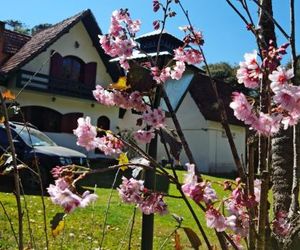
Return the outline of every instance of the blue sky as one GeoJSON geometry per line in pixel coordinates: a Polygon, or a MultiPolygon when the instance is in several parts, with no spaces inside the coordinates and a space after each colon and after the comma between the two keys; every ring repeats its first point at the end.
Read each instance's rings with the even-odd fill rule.
{"type": "MultiPolygon", "coordinates": [[[[9,1],[2,1],[1,5],[0,20],[15,19],[19,20],[31,27],[40,23],[50,23],[54,24],[87,8],[91,9],[97,20],[100,27],[105,34],[108,29],[110,16],[113,10],[121,8],[128,8],[132,14],[133,19],[141,19],[142,23],[142,28],[139,34],[148,32],[152,30],[152,22],[157,19],[161,19],[161,13],[153,13],[152,8],[152,0],[42,0],[13,0],[9,1]]],[[[190,17],[194,26],[203,32],[205,41],[204,50],[209,63],[213,63],[223,61],[233,64],[237,63],[242,60],[244,52],[251,52],[255,47],[255,41],[251,33],[247,31],[244,24],[240,19],[227,4],[225,0],[182,0],[183,5],[188,9],[190,17]]],[[[289,32],[289,0],[273,0],[274,4],[274,14],[278,22],[289,32]]],[[[181,39],[183,34],[178,30],[178,26],[186,25],[187,22],[178,8],[178,15],[168,21],[166,30],[181,39]]],[[[299,24],[300,14],[300,0],[296,0],[297,22],[299,24]]],[[[297,39],[297,44],[300,45],[300,27],[296,27],[297,39]]],[[[254,17],[256,17],[256,6],[249,0],[254,17]]],[[[279,44],[285,42],[281,34],[277,32],[279,44]]],[[[239,1],[232,0],[233,4],[239,1]]],[[[298,51],[300,51],[300,46],[298,46],[298,51]]]]}

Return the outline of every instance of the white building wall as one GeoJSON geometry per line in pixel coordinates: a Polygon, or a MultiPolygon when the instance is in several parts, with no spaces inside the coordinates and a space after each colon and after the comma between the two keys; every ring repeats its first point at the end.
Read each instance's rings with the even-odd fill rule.
{"type": "Polygon", "coordinates": [[[36,72],[38,69],[40,73],[48,75],[50,70],[50,56],[52,51],[54,50],[61,54],[61,56],[66,56],[70,55],[79,57],[86,63],[93,62],[97,62],[97,70],[96,83],[105,86],[108,84],[112,83],[111,77],[109,75],[106,71],[106,69],[96,49],[93,45],[92,41],[87,32],[82,22],[79,22],[73,27],[65,34],[50,46],[43,52],[38,55],[31,61],[24,65],[22,69],[34,72],[36,72]],[[75,40],[80,44],[79,48],[74,48],[75,40]]]}
{"type": "MultiPolygon", "coordinates": [[[[205,130],[207,126],[207,122],[199,111],[199,110],[191,96],[190,93],[187,93],[180,106],[177,112],[177,117],[182,128],[184,134],[193,154],[193,156],[200,171],[203,172],[207,172],[208,168],[208,160],[207,156],[208,152],[208,147],[209,143],[207,134],[205,130]]],[[[161,145],[160,143],[158,153],[158,160],[167,159],[162,143],[161,145]]],[[[180,164],[184,165],[189,162],[183,148],[180,157],[180,164]]],[[[169,127],[175,129],[175,127],[171,118],[167,118],[167,123],[169,127]]]]}
{"type": "MultiPolygon", "coordinates": [[[[208,124],[209,143],[209,147],[208,172],[211,173],[228,173],[236,171],[236,169],[234,161],[228,141],[224,130],[221,124],[217,122],[209,121],[208,124]]],[[[239,156],[241,156],[245,163],[245,128],[240,126],[230,125],[230,127],[239,156]]]]}

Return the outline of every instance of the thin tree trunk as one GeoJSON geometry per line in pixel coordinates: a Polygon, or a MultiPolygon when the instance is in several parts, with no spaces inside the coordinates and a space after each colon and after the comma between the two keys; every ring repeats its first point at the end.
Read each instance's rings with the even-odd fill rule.
{"type": "Polygon", "coordinates": [[[293,171],[293,128],[291,127],[287,130],[280,130],[279,133],[274,136],[272,142],[272,147],[273,151],[272,153],[273,169],[272,180],[273,184],[272,188],[274,201],[273,206],[274,214],[279,211],[283,211],[288,212],[291,202],[291,198],[290,194],[292,189],[293,171]]]}
{"type": "MultiPolygon", "coordinates": [[[[268,249],[269,241],[270,237],[268,224],[268,195],[270,179],[270,156],[271,150],[269,140],[263,136],[259,136],[259,169],[261,176],[261,194],[259,207],[258,230],[258,237],[257,242],[256,249],[261,250],[268,249]]],[[[272,0],[260,0],[259,17],[259,28],[260,26],[259,35],[260,36],[259,43],[260,51],[267,51],[269,46],[269,42],[272,40],[275,47],[276,45],[275,27],[273,21],[268,17],[273,15],[272,4],[272,0]]],[[[270,100],[269,81],[267,75],[270,72],[264,72],[263,78],[261,83],[260,94],[260,110],[265,113],[270,113],[270,100]]]]}

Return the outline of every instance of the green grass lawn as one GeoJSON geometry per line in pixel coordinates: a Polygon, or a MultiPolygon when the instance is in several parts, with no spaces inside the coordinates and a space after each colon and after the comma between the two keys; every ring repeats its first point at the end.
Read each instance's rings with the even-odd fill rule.
{"type": "MultiPolygon", "coordinates": [[[[98,188],[96,191],[99,196],[99,198],[95,204],[83,209],[77,209],[65,218],[65,231],[55,238],[51,235],[50,222],[53,216],[59,212],[63,212],[60,207],[52,204],[49,197],[45,197],[47,218],[47,223],[50,249],[97,249],[101,241],[104,217],[108,199],[111,189],[98,188]]],[[[129,230],[127,229],[133,215],[134,207],[121,202],[116,191],[114,190],[108,215],[107,226],[103,249],[127,249],[129,230]]],[[[183,226],[191,227],[199,236],[199,231],[196,226],[190,213],[182,200],[171,198],[166,198],[170,213],[164,216],[155,216],[154,249],[159,249],[162,244],[167,237],[174,229],[177,223],[170,215],[174,213],[184,218],[183,226]]],[[[45,242],[43,218],[43,213],[40,196],[26,195],[25,197],[28,208],[30,225],[36,246],[36,249],[45,249],[45,242]]],[[[16,245],[7,219],[1,207],[0,208],[0,249],[16,249],[16,245]]],[[[14,227],[17,232],[17,211],[15,199],[12,193],[5,193],[1,192],[0,198],[13,222],[14,227]]],[[[138,209],[136,214],[132,240],[132,249],[139,249],[141,238],[141,213],[138,209]]],[[[27,215],[25,210],[24,219],[25,243],[30,243],[27,215]]],[[[193,204],[194,207],[204,228],[206,228],[204,214],[200,209],[193,204]]],[[[180,231],[182,245],[188,250],[190,245],[184,233],[180,231]]],[[[213,230],[206,230],[209,237],[213,243],[217,242],[213,230]]],[[[221,186],[214,184],[213,185],[220,197],[224,194],[221,186]]],[[[172,237],[163,249],[173,249],[174,242],[172,237]]],[[[178,195],[175,185],[170,185],[169,194],[178,195]]],[[[224,179],[206,176],[204,177],[214,182],[222,182],[224,179]]],[[[206,249],[205,243],[200,235],[203,244],[201,249],[206,249]]],[[[184,171],[178,171],[180,178],[182,178],[184,171]]]]}

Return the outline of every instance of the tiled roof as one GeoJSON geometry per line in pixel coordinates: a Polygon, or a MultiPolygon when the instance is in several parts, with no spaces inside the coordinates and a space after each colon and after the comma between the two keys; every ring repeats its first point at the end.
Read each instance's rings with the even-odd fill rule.
{"type": "Polygon", "coordinates": [[[72,27],[74,25],[79,22],[82,18],[91,13],[89,9],[79,13],[55,25],[40,32],[35,35],[15,54],[0,68],[0,71],[7,74],[11,71],[19,68],[28,62],[32,58],[39,53],[46,49],[49,45],[53,43],[72,27]]]}
{"type": "Polygon", "coordinates": [[[20,33],[8,30],[4,30],[3,33],[4,41],[4,45],[3,52],[7,53],[8,54],[14,54],[20,50],[26,42],[27,43],[31,38],[31,37],[27,35],[21,34],[20,33]]]}
{"type": "MultiPolygon", "coordinates": [[[[207,120],[216,121],[220,122],[220,118],[217,101],[213,90],[210,81],[209,77],[201,73],[196,73],[196,74],[189,88],[189,91],[200,111],[207,120]]],[[[228,118],[228,123],[236,125],[243,125],[243,123],[235,118],[233,111],[229,106],[231,100],[232,92],[237,91],[237,88],[235,88],[228,83],[219,80],[215,80],[217,85],[218,92],[221,99],[223,100],[228,118]]]]}

